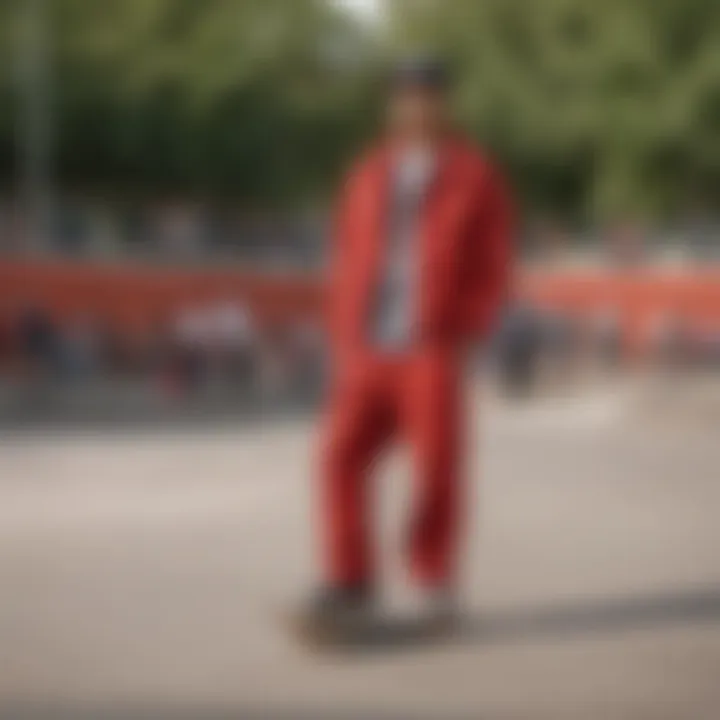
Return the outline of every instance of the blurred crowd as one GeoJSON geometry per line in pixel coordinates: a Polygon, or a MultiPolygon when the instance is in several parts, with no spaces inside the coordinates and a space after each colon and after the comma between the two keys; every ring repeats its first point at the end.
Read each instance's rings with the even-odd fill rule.
{"type": "MultiPolygon", "coordinates": [[[[109,323],[88,313],[60,323],[43,305],[28,303],[4,320],[0,333],[0,386],[20,388],[78,387],[96,384],[142,387],[144,393],[172,400],[217,397],[228,403],[282,405],[290,402],[313,403],[322,389],[326,368],[324,336],[317,320],[311,317],[279,322],[260,317],[248,304],[233,299],[211,303],[185,306],[150,330],[139,333],[119,332],[109,323]]],[[[675,316],[663,315],[648,329],[640,345],[629,342],[621,317],[608,309],[588,318],[543,310],[520,302],[508,310],[488,351],[478,363],[492,370],[507,393],[521,396],[548,382],[570,383],[591,368],[610,374],[635,365],[674,372],[720,369],[720,328],[696,327],[675,316]]]]}
{"type": "Polygon", "coordinates": [[[545,380],[568,382],[589,370],[611,373],[630,367],[667,372],[693,372],[720,369],[720,325],[699,325],[672,313],[658,314],[650,324],[634,337],[630,337],[620,314],[609,308],[599,310],[593,315],[579,316],[539,309],[528,304],[519,303],[507,313],[502,327],[496,338],[494,353],[503,387],[513,394],[523,394],[545,380]]]}
{"type": "Polygon", "coordinates": [[[322,377],[324,353],[321,333],[312,319],[288,323],[259,321],[249,306],[240,301],[226,301],[184,307],[147,332],[119,332],[109,323],[88,313],[60,323],[43,305],[27,304],[5,320],[0,337],[0,380],[7,385],[33,387],[63,384],[130,382],[140,383],[152,392],[171,398],[189,398],[211,393],[220,394],[232,393],[232,400],[299,398],[316,394],[322,377]]]}

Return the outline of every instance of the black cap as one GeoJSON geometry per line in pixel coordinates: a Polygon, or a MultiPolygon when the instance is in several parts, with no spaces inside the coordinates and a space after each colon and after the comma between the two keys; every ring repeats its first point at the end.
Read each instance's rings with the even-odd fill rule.
{"type": "Polygon", "coordinates": [[[430,55],[415,55],[404,58],[397,63],[392,74],[392,89],[415,88],[442,92],[447,90],[450,84],[449,72],[446,65],[440,58],[430,55]]]}

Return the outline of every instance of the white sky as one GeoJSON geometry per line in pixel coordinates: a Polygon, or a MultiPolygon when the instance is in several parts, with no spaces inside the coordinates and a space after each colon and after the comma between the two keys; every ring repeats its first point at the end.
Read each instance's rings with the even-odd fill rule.
{"type": "Polygon", "coordinates": [[[357,14],[366,17],[372,17],[377,15],[382,0],[337,0],[339,4],[344,5],[357,14]]]}

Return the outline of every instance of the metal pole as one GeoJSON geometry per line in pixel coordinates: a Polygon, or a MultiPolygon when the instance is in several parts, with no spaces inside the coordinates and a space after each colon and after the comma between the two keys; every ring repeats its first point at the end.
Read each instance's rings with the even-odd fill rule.
{"type": "Polygon", "coordinates": [[[20,196],[25,229],[24,250],[31,252],[51,250],[52,206],[51,174],[52,142],[49,33],[47,7],[47,0],[22,0],[19,4],[17,57],[19,108],[16,131],[20,180],[20,196]]]}

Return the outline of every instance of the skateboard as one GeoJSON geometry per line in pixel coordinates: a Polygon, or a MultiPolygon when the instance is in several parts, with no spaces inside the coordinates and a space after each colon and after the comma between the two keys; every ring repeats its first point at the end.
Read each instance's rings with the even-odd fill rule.
{"type": "Polygon", "coordinates": [[[445,642],[457,636],[461,630],[461,622],[459,618],[429,618],[422,616],[409,616],[382,614],[378,613],[341,622],[337,620],[330,622],[311,619],[301,613],[290,613],[287,623],[291,636],[304,646],[314,650],[334,652],[377,651],[399,649],[445,642]]]}

